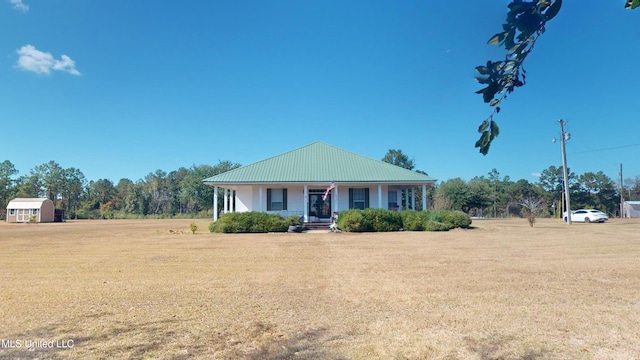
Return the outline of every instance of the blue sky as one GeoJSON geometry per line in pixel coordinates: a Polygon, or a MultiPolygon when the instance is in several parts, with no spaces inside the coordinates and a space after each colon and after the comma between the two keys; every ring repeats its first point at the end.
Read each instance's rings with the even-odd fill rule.
{"type": "Polygon", "coordinates": [[[128,178],[135,181],[158,169],[166,171],[224,160],[248,164],[319,140],[379,160],[390,149],[400,149],[414,159],[417,168],[440,180],[486,175],[493,168],[513,179],[537,180],[533,174],[561,162],[560,145],[550,140],[559,136],[558,119],[563,118],[572,137],[567,144],[568,166],[577,173],[602,171],[615,180],[622,162],[625,178],[640,176],[640,144],[637,95],[640,73],[635,63],[640,57],[640,11],[623,10],[623,2],[566,1],[559,15],[552,21],[527,60],[527,85],[510,95],[496,119],[502,132],[484,157],[473,146],[478,137],[477,127],[491,112],[476,91],[474,66],[504,57],[502,50],[485,42],[502,28],[508,1],[306,1],[294,0],[248,1],[170,1],[2,0],[0,11],[0,119],[1,160],[10,160],[23,175],[36,166],[54,160],[63,167],[78,167],[89,180],[128,178]]]}

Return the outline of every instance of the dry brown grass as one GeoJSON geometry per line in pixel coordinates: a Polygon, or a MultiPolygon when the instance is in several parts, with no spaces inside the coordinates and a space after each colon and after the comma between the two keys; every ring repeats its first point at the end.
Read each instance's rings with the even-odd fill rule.
{"type": "Polygon", "coordinates": [[[50,224],[0,224],[0,340],[73,340],[73,349],[46,349],[0,348],[0,358],[49,359],[79,358],[176,359],[203,358],[236,359],[288,358],[363,359],[639,359],[640,351],[640,221],[613,220],[609,223],[563,225],[555,220],[540,219],[532,229],[524,219],[475,221],[476,229],[434,233],[340,234],[325,233],[305,234],[218,235],[208,233],[206,220],[196,221],[200,229],[195,235],[189,232],[189,220],[84,221],[50,224]]]}

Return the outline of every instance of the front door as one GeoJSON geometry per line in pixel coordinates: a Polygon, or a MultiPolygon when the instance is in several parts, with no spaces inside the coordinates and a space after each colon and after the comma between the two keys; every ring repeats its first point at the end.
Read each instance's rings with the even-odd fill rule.
{"type": "Polygon", "coordinates": [[[322,198],[324,194],[309,194],[309,215],[312,220],[316,218],[323,219],[329,219],[331,216],[331,195],[330,193],[324,201],[322,198]]]}

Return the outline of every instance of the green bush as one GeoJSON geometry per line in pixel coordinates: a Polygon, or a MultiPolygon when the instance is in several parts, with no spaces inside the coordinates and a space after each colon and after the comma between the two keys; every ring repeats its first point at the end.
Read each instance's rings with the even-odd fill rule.
{"type": "Polygon", "coordinates": [[[378,232],[399,231],[403,226],[402,222],[402,218],[399,212],[391,211],[386,209],[374,208],[368,208],[363,211],[364,216],[366,224],[368,224],[372,231],[378,232]]]}
{"type": "Polygon", "coordinates": [[[337,222],[338,228],[344,231],[351,232],[364,232],[373,231],[378,232],[397,231],[402,228],[402,218],[400,213],[384,209],[372,208],[368,208],[364,210],[352,209],[340,212],[337,222]]]}
{"type": "MultiPolygon", "coordinates": [[[[289,226],[287,222],[281,215],[277,214],[266,214],[270,216],[265,218],[266,223],[263,229],[267,232],[286,232],[289,226]]],[[[261,232],[263,231],[258,231],[261,232]]]]}
{"type": "Polygon", "coordinates": [[[351,209],[344,211],[340,212],[338,218],[337,222],[338,228],[344,231],[351,232],[358,232],[371,231],[370,225],[365,220],[364,214],[362,210],[351,209]]]}
{"type": "Polygon", "coordinates": [[[453,228],[449,225],[451,224],[435,221],[427,221],[424,225],[424,230],[427,231],[447,231],[453,228]]]}
{"type": "Polygon", "coordinates": [[[425,221],[438,222],[444,222],[445,214],[450,211],[448,210],[426,210],[428,211],[424,211],[424,217],[425,221]]]}
{"type": "Polygon", "coordinates": [[[409,231],[424,231],[424,212],[420,212],[413,210],[405,210],[400,213],[404,230],[409,231]]]}
{"type": "Polygon", "coordinates": [[[445,223],[451,224],[452,228],[467,228],[471,225],[472,221],[469,215],[461,211],[448,211],[443,215],[443,219],[445,223]]]}
{"type": "Polygon", "coordinates": [[[446,231],[455,228],[461,227],[466,228],[471,224],[471,218],[465,213],[460,211],[438,210],[430,210],[422,211],[406,210],[401,213],[403,229],[407,231],[446,231]]]}
{"type": "Polygon", "coordinates": [[[219,233],[254,233],[277,232],[285,232],[288,228],[288,222],[280,214],[271,214],[260,212],[244,212],[242,213],[229,213],[221,215],[219,219],[209,225],[209,231],[219,233]]]}
{"type": "Polygon", "coordinates": [[[285,220],[288,226],[298,226],[302,225],[302,223],[299,216],[293,215],[290,216],[285,219],[285,220]]]}
{"type": "Polygon", "coordinates": [[[378,232],[389,231],[397,231],[401,229],[408,231],[447,231],[451,229],[460,227],[467,228],[471,223],[471,218],[465,213],[460,211],[438,210],[417,211],[411,210],[407,210],[400,212],[396,212],[384,209],[370,208],[363,210],[359,210],[353,209],[340,212],[338,219],[338,227],[342,230],[349,232],[357,232],[374,231],[378,232]]]}

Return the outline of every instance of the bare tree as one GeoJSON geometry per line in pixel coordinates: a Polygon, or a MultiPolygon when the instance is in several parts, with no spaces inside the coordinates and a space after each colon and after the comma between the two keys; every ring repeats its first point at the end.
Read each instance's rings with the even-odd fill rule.
{"type": "Polygon", "coordinates": [[[545,201],[541,198],[537,197],[529,197],[522,200],[519,204],[524,208],[526,212],[527,218],[531,227],[533,227],[537,214],[542,210],[545,205],[545,201]]]}

